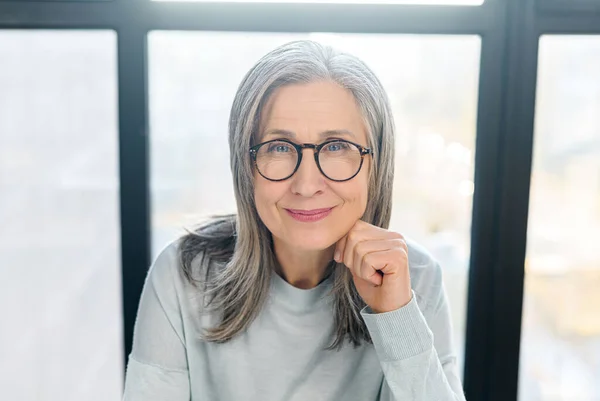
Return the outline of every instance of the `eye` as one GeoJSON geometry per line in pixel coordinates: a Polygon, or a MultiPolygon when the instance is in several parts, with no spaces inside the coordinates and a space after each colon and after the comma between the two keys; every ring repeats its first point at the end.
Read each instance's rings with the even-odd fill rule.
{"type": "Polygon", "coordinates": [[[349,148],[349,144],[348,144],[344,142],[334,142],[326,145],[325,150],[325,151],[330,152],[337,152],[341,151],[346,150],[349,148]]]}
{"type": "Polygon", "coordinates": [[[267,152],[272,153],[284,153],[293,152],[293,150],[292,146],[284,142],[273,142],[268,145],[267,152]]]}

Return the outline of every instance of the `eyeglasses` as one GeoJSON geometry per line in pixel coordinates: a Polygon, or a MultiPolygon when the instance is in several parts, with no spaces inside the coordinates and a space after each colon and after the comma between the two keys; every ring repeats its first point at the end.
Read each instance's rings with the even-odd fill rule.
{"type": "Polygon", "coordinates": [[[271,181],[282,181],[291,177],[298,169],[302,160],[303,149],[313,149],[315,161],[321,173],[330,180],[338,182],[348,181],[357,175],[362,167],[364,156],[372,153],[370,149],[349,141],[336,139],[330,140],[320,144],[297,144],[285,139],[275,139],[252,146],[249,150],[251,156],[259,173],[265,178],[271,181]]]}

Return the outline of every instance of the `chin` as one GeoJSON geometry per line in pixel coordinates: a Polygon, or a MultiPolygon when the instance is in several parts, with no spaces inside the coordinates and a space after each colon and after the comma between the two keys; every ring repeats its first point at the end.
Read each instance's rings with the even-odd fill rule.
{"type": "Polygon", "coordinates": [[[319,251],[327,249],[335,243],[335,236],[330,233],[307,233],[303,235],[299,233],[298,234],[289,239],[288,243],[296,248],[308,251],[319,251]]]}

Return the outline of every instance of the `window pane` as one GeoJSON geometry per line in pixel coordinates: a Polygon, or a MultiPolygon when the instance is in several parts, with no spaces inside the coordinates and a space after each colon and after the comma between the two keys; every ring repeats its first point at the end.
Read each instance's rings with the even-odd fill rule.
{"type": "Polygon", "coordinates": [[[319,34],[258,34],[155,31],[149,36],[151,143],[151,177],[154,255],[171,239],[183,232],[182,227],[190,227],[203,216],[215,213],[235,212],[227,138],[228,115],[236,89],[244,75],[259,58],[276,46],[295,39],[311,38],[354,53],[369,64],[382,81],[390,96],[398,131],[395,193],[392,228],[411,236],[429,248],[442,262],[454,317],[455,335],[462,364],[467,278],[470,247],[470,232],[480,39],[476,36],[439,36],[319,34]],[[211,152],[200,153],[210,147],[211,152]]]}
{"type": "Polygon", "coordinates": [[[540,45],[534,159],[532,175],[523,315],[519,396],[521,400],[600,400],[600,269],[600,141],[600,78],[600,36],[543,36],[540,45]]]}
{"type": "Polygon", "coordinates": [[[1,398],[7,400],[120,400],[123,366],[117,170],[116,35],[111,31],[0,31],[0,209],[0,314],[3,318],[0,333],[0,378],[1,398]]]}

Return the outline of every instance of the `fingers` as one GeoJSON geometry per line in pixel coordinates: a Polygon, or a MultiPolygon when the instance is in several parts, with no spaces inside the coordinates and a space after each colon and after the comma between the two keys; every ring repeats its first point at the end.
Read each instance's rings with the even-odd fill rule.
{"type": "Polygon", "coordinates": [[[407,250],[405,241],[398,238],[380,240],[367,240],[359,242],[354,248],[352,262],[343,261],[352,272],[356,276],[368,281],[377,286],[382,284],[384,274],[392,275],[404,261],[407,256],[407,250]]]}
{"type": "Polygon", "coordinates": [[[400,245],[390,247],[384,243],[396,243],[400,240],[392,240],[390,241],[382,241],[383,249],[377,249],[358,256],[354,260],[354,264],[351,268],[353,274],[378,286],[382,284],[384,275],[394,275],[403,261],[403,255],[406,254],[404,250],[400,245]]]}
{"type": "Polygon", "coordinates": [[[345,250],[348,235],[346,234],[337,242],[336,247],[334,253],[334,260],[339,263],[343,263],[343,259],[342,256],[345,250]]]}
{"type": "Polygon", "coordinates": [[[396,232],[386,230],[369,224],[359,220],[346,235],[337,242],[334,252],[334,258],[338,263],[342,263],[348,267],[355,276],[370,282],[374,285],[381,285],[383,278],[383,274],[393,274],[393,270],[405,259],[408,260],[408,248],[403,236],[396,232]]]}
{"type": "Polygon", "coordinates": [[[361,222],[363,221],[359,220],[352,227],[347,234],[342,237],[337,243],[334,253],[334,260],[339,263],[344,263],[344,257],[346,250],[348,247],[348,240],[350,235],[353,238],[355,238],[361,222]]]}
{"type": "Polygon", "coordinates": [[[359,242],[367,239],[357,230],[353,228],[346,236],[346,240],[345,244],[344,249],[341,253],[342,257],[342,263],[349,267],[353,266],[354,255],[355,249],[359,242]]]}
{"type": "Polygon", "coordinates": [[[365,280],[370,282],[376,286],[380,286],[383,282],[383,274],[376,268],[374,264],[378,258],[378,255],[383,252],[374,252],[366,255],[358,265],[359,269],[357,275],[354,271],[353,274],[365,280]]]}

